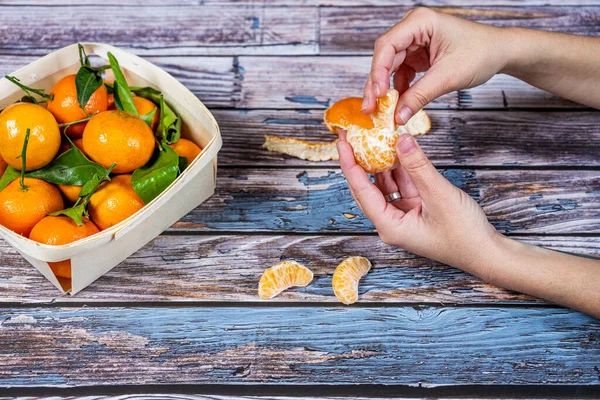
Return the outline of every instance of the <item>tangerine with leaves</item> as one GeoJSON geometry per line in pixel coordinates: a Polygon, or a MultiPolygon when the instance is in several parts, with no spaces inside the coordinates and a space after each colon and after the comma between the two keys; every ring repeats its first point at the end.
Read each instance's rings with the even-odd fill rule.
{"type": "Polygon", "coordinates": [[[271,299],[290,287],[306,287],[313,279],[313,272],[305,266],[294,261],[282,261],[274,266],[266,269],[260,279],[258,292],[261,299],[271,299]]]}
{"type": "MultiPolygon", "coordinates": [[[[47,108],[54,116],[60,124],[74,122],[84,119],[89,115],[93,115],[99,112],[106,111],[108,107],[108,95],[106,87],[102,85],[92,94],[84,108],[85,112],[81,107],[77,97],[77,90],[75,80],[76,75],[72,74],[64,77],[56,83],[49,93],[54,98],[47,101],[47,108]]],[[[81,137],[87,122],[82,122],[71,126],[66,129],[66,133],[71,137],[81,137]]]]}
{"type": "Polygon", "coordinates": [[[5,108],[0,115],[0,154],[7,164],[18,170],[22,169],[21,153],[23,148],[27,129],[31,130],[26,155],[26,171],[37,170],[49,164],[57,154],[61,143],[61,135],[56,121],[52,114],[39,105],[28,103],[16,103],[5,108]]]}
{"type": "Polygon", "coordinates": [[[35,225],[47,215],[63,209],[64,205],[60,192],[55,186],[40,179],[32,178],[24,178],[23,182],[25,188],[22,187],[19,179],[14,180],[0,192],[0,224],[20,235],[29,236],[30,232],[35,225]]]}
{"type": "Polygon", "coordinates": [[[89,214],[92,221],[102,230],[108,229],[126,219],[144,207],[145,204],[133,188],[131,180],[131,175],[119,175],[114,177],[108,182],[104,183],[91,197],[89,204],[89,214]]]}
{"type": "Polygon", "coordinates": [[[0,178],[3,175],[8,165],[1,156],[0,158],[0,178]]]}
{"type": "Polygon", "coordinates": [[[336,297],[344,304],[348,305],[355,303],[358,299],[358,285],[361,278],[368,273],[371,268],[371,264],[369,260],[364,257],[354,256],[355,257],[350,257],[341,262],[335,270],[333,275],[332,284],[336,297]]]}
{"type": "Polygon", "coordinates": [[[188,161],[188,165],[190,163],[201,153],[202,149],[197,145],[193,142],[187,139],[181,138],[176,142],[168,146],[174,149],[177,154],[182,157],[186,157],[188,161]]]}
{"type": "MultiPolygon", "coordinates": [[[[61,215],[59,216],[48,216],[39,221],[33,228],[29,236],[30,239],[40,243],[57,246],[69,244],[93,235],[101,231],[89,220],[84,217],[81,227],[71,218],[67,216],[61,215]]],[[[50,262],[49,265],[56,276],[71,279],[71,264],[70,259],[58,262],[50,262]]]]}
{"type": "MultiPolygon", "coordinates": [[[[155,131],[159,121],[160,117],[160,112],[156,104],[150,100],[143,97],[137,96],[133,96],[133,102],[138,113],[140,117],[149,113],[156,108],[156,111],[152,120],[151,127],[152,131],[155,131]]],[[[113,103],[109,107],[109,109],[114,110],[116,109],[113,99],[113,103]]]]}
{"type": "MultiPolygon", "coordinates": [[[[69,185],[59,184],[58,187],[61,192],[66,199],[74,204],[79,198],[79,194],[81,190],[82,186],[69,185]]],[[[72,141],[73,145],[81,151],[85,155],[83,150],[82,139],[76,139],[72,141]]],[[[60,154],[61,154],[67,151],[71,148],[70,144],[67,142],[63,142],[60,149],[60,154]]]]}
{"type": "Polygon", "coordinates": [[[86,155],[92,160],[106,168],[115,163],[117,164],[113,172],[118,174],[129,173],[143,166],[150,160],[155,148],[155,137],[149,126],[140,118],[119,110],[110,110],[96,114],[88,123],[83,133],[83,148],[86,155]]]}

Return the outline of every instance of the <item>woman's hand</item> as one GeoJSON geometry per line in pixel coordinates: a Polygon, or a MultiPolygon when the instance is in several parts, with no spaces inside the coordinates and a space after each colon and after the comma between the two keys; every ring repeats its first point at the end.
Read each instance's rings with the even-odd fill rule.
{"type": "Polygon", "coordinates": [[[588,313],[600,319],[600,261],[556,252],[515,241],[496,232],[477,203],[465,193],[454,186],[439,173],[429,161],[412,136],[407,134],[400,136],[396,145],[401,166],[394,171],[376,175],[374,185],[363,170],[355,161],[352,148],[341,133],[338,148],[341,167],[348,181],[352,195],[363,212],[374,224],[383,242],[461,269],[495,285],[535,296],[588,313]],[[399,191],[403,198],[388,204],[385,195],[399,191]]]}
{"type": "Polygon", "coordinates": [[[505,29],[490,26],[469,21],[425,8],[417,8],[406,13],[403,20],[390,29],[376,41],[370,74],[364,89],[363,113],[370,114],[375,111],[376,98],[383,97],[389,88],[390,76],[394,74],[393,85],[401,93],[396,112],[396,120],[398,124],[405,124],[413,114],[441,95],[457,90],[473,87],[484,83],[504,68],[509,57],[505,29]],[[409,88],[416,74],[426,71],[425,75],[409,88]]]}
{"type": "Polygon", "coordinates": [[[400,136],[396,145],[401,165],[396,170],[375,175],[375,185],[354,159],[353,150],[342,133],[338,146],[341,167],[348,181],[352,195],[363,212],[374,224],[383,242],[397,246],[412,252],[468,271],[485,279],[491,279],[486,271],[475,270],[474,264],[481,268],[481,258],[493,245],[498,235],[477,203],[468,195],[454,186],[439,173],[427,158],[413,137],[407,134],[400,136]],[[399,191],[403,198],[389,203],[384,196],[399,191]]]}

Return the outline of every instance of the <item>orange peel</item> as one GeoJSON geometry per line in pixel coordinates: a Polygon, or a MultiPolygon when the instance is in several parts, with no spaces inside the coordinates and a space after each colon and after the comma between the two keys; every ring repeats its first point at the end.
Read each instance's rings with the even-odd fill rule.
{"type": "Polygon", "coordinates": [[[370,271],[372,264],[367,258],[359,256],[354,256],[344,259],[336,268],[333,275],[332,284],[333,289],[336,296],[343,304],[349,305],[355,303],[358,299],[358,287],[360,279],[370,271]]]}
{"type": "Polygon", "coordinates": [[[305,160],[312,161],[317,161],[338,160],[339,157],[336,146],[337,140],[330,142],[308,142],[300,139],[290,138],[282,138],[270,135],[265,135],[265,142],[262,146],[269,151],[288,155],[305,160]]]}
{"type": "MultiPolygon", "coordinates": [[[[399,136],[405,132],[414,136],[426,134],[431,128],[431,121],[425,111],[420,110],[404,125],[395,125],[394,114],[398,102],[399,94],[395,89],[390,89],[384,97],[377,100],[376,112],[371,115],[362,114],[362,99],[357,97],[349,97],[336,102],[325,111],[324,118],[324,123],[329,130],[337,135],[346,130],[346,139],[353,148],[356,161],[367,173],[376,173],[388,171],[396,168],[399,164],[395,148],[395,144],[399,136]]],[[[294,138],[283,138],[265,134],[265,142],[262,147],[270,151],[288,155],[310,161],[317,161],[340,160],[336,147],[337,140],[330,142],[309,142],[294,138]]]]}
{"type": "Polygon", "coordinates": [[[291,287],[304,287],[311,283],[314,275],[312,271],[303,265],[297,262],[296,261],[283,261],[270,268],[267,268],[261,277],[258,289],[259,297],[264,300],[273,298],[285,290],[291,287]]]}

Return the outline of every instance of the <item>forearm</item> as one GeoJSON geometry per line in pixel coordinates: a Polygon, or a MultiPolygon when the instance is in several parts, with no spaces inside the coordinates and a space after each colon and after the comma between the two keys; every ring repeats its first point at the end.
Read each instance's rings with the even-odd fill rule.
{"type": "Polygon", "coordinates": [[[600,38],[573,35],[517,28],[506,28],[502,39],[505,43],[507,62],[506,67],[501,71],[524,81],[532,85],[570,100],[596,108],[600,108],[600,93],[597,89],[600,82],[600,38]]]}
{"type": "Polygon", "coordinates": [[[557,252],[526,244],[498,235],[494,251],[489,252],[486,260],[489,282],[497,286],[528,294],[545,299],[551,302],[575,309],[600,319],[600,261],[557,252]]]}

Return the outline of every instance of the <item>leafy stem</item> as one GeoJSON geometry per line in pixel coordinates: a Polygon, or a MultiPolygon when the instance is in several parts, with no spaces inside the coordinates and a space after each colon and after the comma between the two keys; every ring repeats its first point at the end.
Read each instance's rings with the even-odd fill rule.
{"type": "Polygon", "coordinates": [[[19,79],[15,77],[6,75],[5,78],[23,90],[27,95],[22,99],[25,101],[31,102],[36,104],[45,102],[48,100],[53,100],[53,95],[46,94],[43,89],[35,89],[27,86],[21,83],[19,79]],[[45,100],[36,100],[33,94],[40,96],[45,100]]]}
{"type": "Polygon", "coordinates": [[[110,174],[117,164],[113,163],[100,178],[97,174],[82,187],[78,200],[73,207],[50,214],[52,216],[66,215],[75,221],[78,226],[83,225],[83,216],[88,217],[87,206],[92,196],[103,182],[110,180],[110,174]]]}
{"type": "Polygon", "coordinates": [[[20,157],[22,161],[22,167],[20,177],[20,182],[21,190],[24,192],[28,190],[28,188],[25,184],[24,181],[26,169],[26,153],[30,135],[30,128],[27,128],[23,146],[22,151],[20,157]]]}
{"type": "Polygon", "coordinates": [[[83,119],[66,123],[64,123],[58,124],[58,127],[61,128],[65,128],[65,130],[69,128],[70,126],[75,125],[80,123],[89,121],[95,114],[93,115],[91,115],[83,119]]]}

